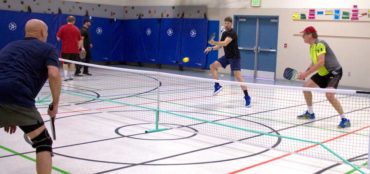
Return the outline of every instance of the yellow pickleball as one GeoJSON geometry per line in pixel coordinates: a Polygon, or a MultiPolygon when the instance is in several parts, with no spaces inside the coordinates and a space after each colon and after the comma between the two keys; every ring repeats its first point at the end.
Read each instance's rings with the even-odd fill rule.
{"type": "Polygon", "coordinates": [[[185,63],[189,62],[189,57],[185,57],[181,60],[185,63]]]}

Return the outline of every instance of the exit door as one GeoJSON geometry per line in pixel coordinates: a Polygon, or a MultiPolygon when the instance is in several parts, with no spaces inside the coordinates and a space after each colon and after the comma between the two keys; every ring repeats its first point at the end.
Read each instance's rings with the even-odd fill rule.
{"type": "Polygon", "coordinates": [[[241,64],[242,72],[243,76],[249,76],[255,79],[275,80],[277,52],[278,28],[278,17],[254,16],[236,16],[235,25],[236,31],[237,29],[239,47],[241,55],[241,64]]]}

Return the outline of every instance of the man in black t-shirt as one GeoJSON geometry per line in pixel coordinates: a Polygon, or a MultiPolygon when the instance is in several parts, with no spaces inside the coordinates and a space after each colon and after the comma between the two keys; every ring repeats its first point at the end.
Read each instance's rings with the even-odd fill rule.
{"type": "MultiPolygon", "coordinates": [[[[214,47],[208,47],[205,49],[205,53],[209,53],[210,51],[217,50],[223,47],[224,49],[225,55],[217,60],[213,63],[212,63],[210,67],[212,75],[214,79],[218,80],[218,75],[217,70],[221,67],[226,68],[226,66],[230,64],[231,70],[234,74],[236,80],[240,82],[245,82],[241,74],[240,54],[238,46],[238,40],[236,32],[232,28],[232,18],[227,16],[224,20],[224,26],[225,30],[222,34],[221,41],[215,41],[212,39],[208,43],[214,47]]],[[[245,96],[244,98],[246,102],[246,107],[251,107],[251,98],[248,93],[247,86],[243,85],[241,87],[243,91],[245,96]]],[[[216,95],[222,90],[222,86],[216,82],[214,86],[214,95],[216,95]]]]}
{"type": "MultiPolygon", "coordinates": [[[[81,35],[83,40],[83,46],[86,52],[86,56],[84,59],[80,59],[83,61],[81,62],[90,63],[91,61],[91,49],[93,46],[91,42],[90,37],[88,30],[90,28],[91,24],[91,20],[89,19],[85,19],[84,22],[83,26],[80,31],[81,31],[81,35]]],[[[78,75],[81,73],[81,68],[83,68],[83,74],[91,76],[90,72],[89,74],[88,66],[79,66],[79,64],[76,68],[76,70],[75,74],[78,75]]]]}

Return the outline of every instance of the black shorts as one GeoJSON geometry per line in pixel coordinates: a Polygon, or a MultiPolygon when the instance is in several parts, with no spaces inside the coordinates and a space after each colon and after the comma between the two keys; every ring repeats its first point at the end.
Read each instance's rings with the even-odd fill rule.
{"type": "MultiPolygon", "coordinates": [[[[77,53],[62,53],[61,56],[64,60],[65,59],[75,61],[80,61],[80,55],[77,53]]],[[[69,64],[70,63],[64,62],[65,64],[69,64]]]]}
{"type": "Polygon", "coordinates": [[[221,64],[223,68],[227,68],[225,67],[230,64],[230,67],[232,71],[240,71],[241,69],[241,65],[240,58],[234,59],[230,58],[226,58],[225,56],[222,57],[217,60],[220,64],[221,64]]]}
{"type": "Polygon", "coordinates": [[[333,71],[331,71],[328,75],[322,76],[321,77],[318,73],[311,77],[311,81],[312,80],[321,88],[337,88],[342,77],[343,72],[342,71],[342,67],[341,69],[333,71]]]}
{"type": "Polygon", "coordinates": [[[6,126],[18,125],[19,126],[25,126],[39,124],[43,124],[43,120],[40,114],[36,108],[37,107],[28,107],[30,108],[15,105],[13,104],[0,104],[0,128],[6,126]]]}

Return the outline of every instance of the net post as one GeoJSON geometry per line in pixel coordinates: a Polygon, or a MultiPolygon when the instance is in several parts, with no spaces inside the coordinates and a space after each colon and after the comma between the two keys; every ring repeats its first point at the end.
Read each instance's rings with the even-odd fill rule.
{"type": "Polygon", "coordinates": [[[368,142],[369,140],[368,147],[368,155],[367,168],[370,169],[370,131],[369,129],[369,133],[368,140],[369,138],[368,142]]]}
{"type": "Polygon", "coordinates": [[[162,84],[159,80],[159,84],[158,87],[156,91],[157,91],[156,100],[157,104],[157,108],[155,110],[155,129],[147,130],[146,129],[145,133],[151,133],[164,131],[169,129],[165,128],[160,129],[159,127],[160,113],[160,88],[162,84]]]}
{"type": "Polygon", "coordinates": [[[156,124],[155,122],[156,130],[160,129],[159,128],[159,124],[160,108],[160,89],[161,85],[162,85],[160,81],[159,82],[157,92],[157,102],[156,117],[156,124]]]}

